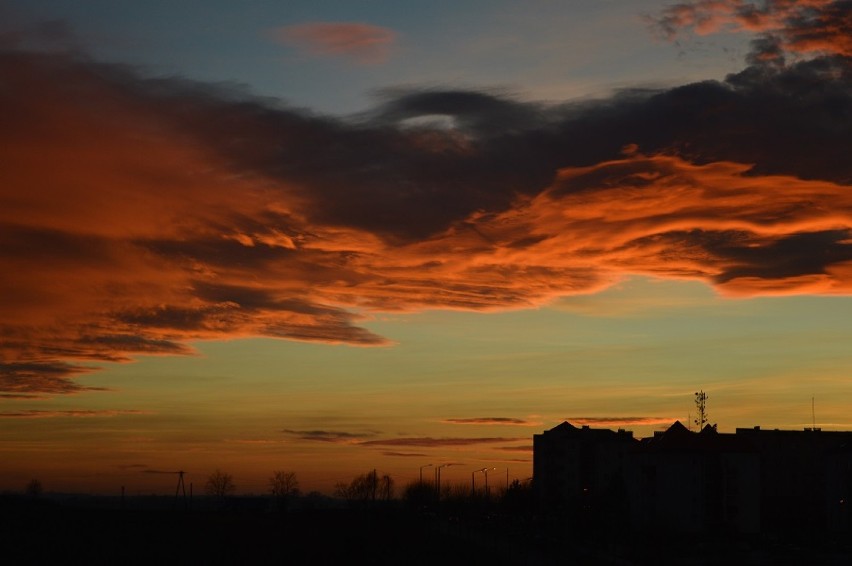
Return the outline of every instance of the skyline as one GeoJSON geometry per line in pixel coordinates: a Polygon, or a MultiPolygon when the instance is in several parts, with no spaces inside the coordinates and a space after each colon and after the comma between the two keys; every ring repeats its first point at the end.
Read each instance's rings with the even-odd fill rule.
{"type": "Polygon", "coordinates": [[[533,11],[516,2],[340,5],[189,2],[176,11],[159,2],[116,8],[108,2],[9,2],[0,7],[3,123],[0,159],[0,453],[0,489],[20,489],[35,476],[49,489],[114,492],[118,484],[156,490],[156,471],[184,469],[199,479],[218,468],[234,475],[239,492],[263,492],[273,469],[295,470],[304,489],[330,492],[333,485],[376,467],[404,486],[424,464],[448,464],[441,481],[464,483],[469,471],[493,464],[518,480],[531,476],[532,435],[562,422],[631,429],[640,437],[689,418],[695,390],[707,392],[710,420],[727,432],[737,427],[800,428],[816,424],[826,429],[852,429],[850,373],[852,230],[852,52],[849,1],[612,2],[539,2],[533,11]]]}

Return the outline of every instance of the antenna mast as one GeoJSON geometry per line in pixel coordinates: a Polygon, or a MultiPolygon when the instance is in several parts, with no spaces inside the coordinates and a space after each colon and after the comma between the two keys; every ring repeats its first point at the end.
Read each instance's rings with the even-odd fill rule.
{"type": "Polygon", "coordinates": [[[708,422],[708,417],[706,411],[706,403],[707,395],[701,390],[695,393],[695,404],[697,409],[698,415],[694,422],[698,426],[698,430],[700,433],[708,422]]]}

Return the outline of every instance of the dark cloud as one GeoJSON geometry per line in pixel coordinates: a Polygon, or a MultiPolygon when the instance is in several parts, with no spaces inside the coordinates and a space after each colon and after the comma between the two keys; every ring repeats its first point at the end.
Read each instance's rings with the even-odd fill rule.
{"type": "Polygon", "coordinates": [[[749,277],[767,280],[776,280],[825,273],[825,266],[844,263],[852,259],[852,230],[830,230],[792,235],[778,239],[764,247],[754,248],[742,245],[742,240],[735,235],[731,240],[718,242],[705,246],[720,256],[730,260],[731,267],[715,278],[721,283],[740,278],[749,277]]]}
{"type": "Polygon", "coordinates": [[[95,368],[77,366],[59,361],[50,361],[48,362],[0,362],[0,389],[6,393],[14,396],[27,395],[33,393],[62,394],[68,394],[94,390],[99,388],[86,387],[74,382],[70,377],[91,371],[95,368]]]}
{"type": "Polygon", "coordinates": [[[387,452],[381,453],[386,456],[397,457],[425,457],[428,455],[424,453],[410,452],[387,452]]]}
{"type": "Polygon", "coordinates": [[[532,422],[522,419],[506,417],[476,417],[474,418],[454,418],[444,419],[442,422],[453,424],[472,425],[500,425],[523,426],[533,426],[541,423],[532,422]]]}
{"type": "Polygon", "coordinates": [[[20,411],[0,412],[0,419],[11,418],[42,419],[40,418],[67,418],[112,417],[126,415],[140,415],[149,414],[151,412],[135,410],[18,410],[20,411]]]}
{"type": "Polygon", "coordinates": [[[361,433],[354,433],[339,431],[313,430],[301,430],[283,429],[284,433],[302,440],[335,443],[360,443],[364,437],[374,436],[372,433],[365,434],[361,433]]]}
{"type": "MultiPolygon", "coordinates": [[[[524,101],[492,91],[389,90],[376,109],[347,119],[312,114],[226,86],[145,77],[126,67],[97,63],[73,50],[37,49],[20,37],[5,37],[0,64],[0,214],[0,395],[66,394],[87,390],[74,378],[92,369],[85,362],[127,362],[137,354],[192,355],[190,341],[255,336],[368,346],[389,344],[364,327],[372,312],[446,308],[488,310],[539,306],[560,296],[603,289],[627,273],[703,280],[732,295],[852,292],[852,192],[852,140],[852,60],[847,49],[849,2],[809,2],[806,9],[781,0],[762,4],[703,2],[678,4],[657,19],[658,28],[671,35],[692,27],[704,32],[731,25],[758,33],[747,69],[726,78],[667,89],[624,90],[604,99],[551,105],[524,101]]],[[[355,439],[330,433],[305,437],[329,442],[355,439]]],[[[37,40],[61,39],[61,27],[37,40]]],[[[520,424],[496,419],[480,424],[520,424]]]]}
{"type": "Polygon", "coordinates": [[[670,417],[655,417],[643,416],[641,417],[576,417],[564,419],[574,424],[597,426],[632,426],[649,425],[670,424],[678,419],[670,417]]]}
{"type": "Polygon", "coordinates": [[[480,444],[488,444],[510,442],[521,440],[521,438],[491,437],[463,438],[450,438],[444,437],[440,438],[424,437],[410,437],[406,438],[399,438],[372,440],[358,443],[363,446],[409,446],[432,447],[459,446],[464,446],[480,444]]]}
{"type": "Polygon", "coordinates": [[[533,445],[525,445],[523,446],[510,446],[498,447],[499,450],[514,452],[526,452],[533,453],[533,445]]]}

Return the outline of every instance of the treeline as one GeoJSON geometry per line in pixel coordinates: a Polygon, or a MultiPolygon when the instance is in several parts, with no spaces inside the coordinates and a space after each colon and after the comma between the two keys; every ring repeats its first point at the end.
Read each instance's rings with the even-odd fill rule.
{"type": "MultiPolygon", "coordinates": [[[[273,470],[267,481],[268,490],[265,497],[256,495],[246,496],[237,495],[238,482],[231,473],[217,469],[207,477],[203,487],[203,492],[209,504],[221,508],[241,507],[243,499],[268,500],[272,509],[283,511],[297,507],[346,506],[357,508],[368,506],[401,506],[409,509],[428,512],[444,511],[458,515],[471,511],[479,512],[485,510],[517,515],[534,513],[534,499],[531,479],[524,481],[515,480],[506,486],[496,488],[463,483],[444,483],[439,486],[431,481],[413,481],[399,488],[391,475],[381,473],[375,469],[355,476],[350,480],[336,483],[331,497],[316,492],[302,493],[296,472],[289,470],[273,470]]],[[[44,498],[44,487],[38,479],[32,479],[19,494],[33,500],[44,498]]],[[[186,506],[186,494],[179,491],[172,495],[150,496],[163,501],[174,501],[174,506],[186,506]]]]}

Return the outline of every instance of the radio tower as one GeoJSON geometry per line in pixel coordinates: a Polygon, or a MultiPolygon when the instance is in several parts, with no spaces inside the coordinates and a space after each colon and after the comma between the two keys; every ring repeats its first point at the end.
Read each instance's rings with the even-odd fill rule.
{"type": "Polygon", "coordinates": [[[698,413],[698,415],[694,422],[698,427],[698,431],[700,432],[708,422],[708,417],[706,411],[706,403],[707,395],[701,390],[695,393],[695,403],[698,413]]]}

